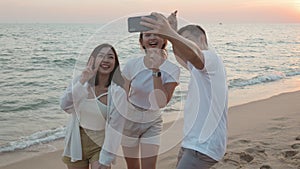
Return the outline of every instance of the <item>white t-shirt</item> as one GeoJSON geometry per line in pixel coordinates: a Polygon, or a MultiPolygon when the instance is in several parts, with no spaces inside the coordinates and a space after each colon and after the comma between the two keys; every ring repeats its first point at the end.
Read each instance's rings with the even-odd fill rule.
{"type": "Polygon", "coordinates": [[[228,91],[226,79],[226,74],[222,59],[217,56],[214,52],[207,50],[203,51],[205,63],[205,67],[201,70],[197,69],[189,62],[187,64],[191,74],[191,78],[189,84],[187,97],[184,109],[184,138],[182,142],[182,147],[192,149],[207,155],[212,158],[218,161],[224,156],[226,150],[227,134],[227,127],[228,91]]]}
{"type": "MultiPolygon", "coordinates": [[[[135,58],[128,61],[124,67],[122,71],[122,74],[126,79],[131,81],[131,89],[129,95],[129,101],[133,104],[144,109],[159,110],[159,108],[156,103],[154,95],[152,94],[154,89],[153,84],[152,70],[148,69],[144,64],[144,57],[138,57],[140,58],[135,58]]],[[[178,66],[167,60],[165,60],[163,64],[160,66],[161,76],[163,84],[173,82],[179,83],[180,68],[178,66]]]]}

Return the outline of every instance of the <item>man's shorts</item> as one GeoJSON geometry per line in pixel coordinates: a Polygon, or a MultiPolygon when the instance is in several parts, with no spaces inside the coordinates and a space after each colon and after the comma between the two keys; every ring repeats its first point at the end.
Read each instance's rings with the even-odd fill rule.
{"type": "Polygon", "coordinates": [[[177,165],[176,169],[197,169],[199,168],[204,169],[208,169],[218,162],[217,161],[206,155],[194,150],[181,147],[180,152],[179,150],[177,165]]]}

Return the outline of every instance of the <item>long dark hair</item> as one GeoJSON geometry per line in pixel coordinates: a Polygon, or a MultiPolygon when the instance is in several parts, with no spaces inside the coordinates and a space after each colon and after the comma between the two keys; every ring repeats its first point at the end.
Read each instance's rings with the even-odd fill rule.
{"type": "MultiPolygon", "coordinates": [[[[122,77],[119,64],[120,65],[117,53],[115,49],[112,45],[105,43],[96,47],[91,54],[89,59],[90,61],[91,57],[97,57],[97,56],[102,49],[106,47],[110,48],[113,52],[115,56],[115,65],[112,72],[110,73],[108,81],[106,85],[106,87],[109,87],[112,81],[118,85],[122,86],[124,82],[124,79],[122,77]]],[[[90,84],[98,85],[99,77],[99,73],[97,72],[95,76],[96,77],[91,78],[89,81],[90,84]]],[[[93,67],[94,68],[95,64],[93,67]]]]}

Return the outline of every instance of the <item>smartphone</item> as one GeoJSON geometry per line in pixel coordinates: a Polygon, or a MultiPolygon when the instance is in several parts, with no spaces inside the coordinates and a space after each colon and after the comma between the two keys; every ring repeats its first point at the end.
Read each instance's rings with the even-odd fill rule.
{"type": "Polygon", "coordinates": [[[156,17],[152,15],[146,15],[148,16],[143,16],[129,17],[128,20],[128,32],[132,33],[133,32],[142,32],[151,30],[152,29],[145,26],[141,25],[140,24],[141,20],[142,22],[141,17],[148,17],[154,19],[156,19],[156,17]]]}

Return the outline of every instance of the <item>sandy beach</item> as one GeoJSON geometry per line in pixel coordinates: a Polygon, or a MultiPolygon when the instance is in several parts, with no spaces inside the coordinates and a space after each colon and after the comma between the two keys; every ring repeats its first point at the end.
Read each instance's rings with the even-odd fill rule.
{"type": "MultiPolygon", "coordinates": [[[[229,110],[229,133],[227,151],[225,157],[217,164],[212,168],[217,169],[253,168],[268,169],[300,169],[300,91],[285,93],[270,98],[230,107],[229,110]]],[[[61,140],[46,145],[42,145],[38,148],[30,148],[27,150],[16,152],[0,154],[0,169],[61,169],[66,168],[60,159],[61,158],[63,141],[61,140]],[[40,151],[41,147],[44,151],[40,151]]],[[[167,151],[159,155],[159,159],[157,168],[162,169],[175,168],[180,142],[167,151]]],[[[120,169],[126,169],[123,158],[118,158],[117,163],[111,168],[120,169]]],[[[182,119],[176,121],[177,127],[182,126],[182,119]]],[[[163,127],[168,128],[172,127],[174,123],[170,122],[163,127]]],[[[182,133],[182,129],[174,131],[175,133],[182,133]]],[[[167,140],[173,140],[171,137],[167,140]]],[[[176,134],[172,135],[176,138],[176,134]]],[[[165,142],[167,146],[168,141],[165,142]]]]}

